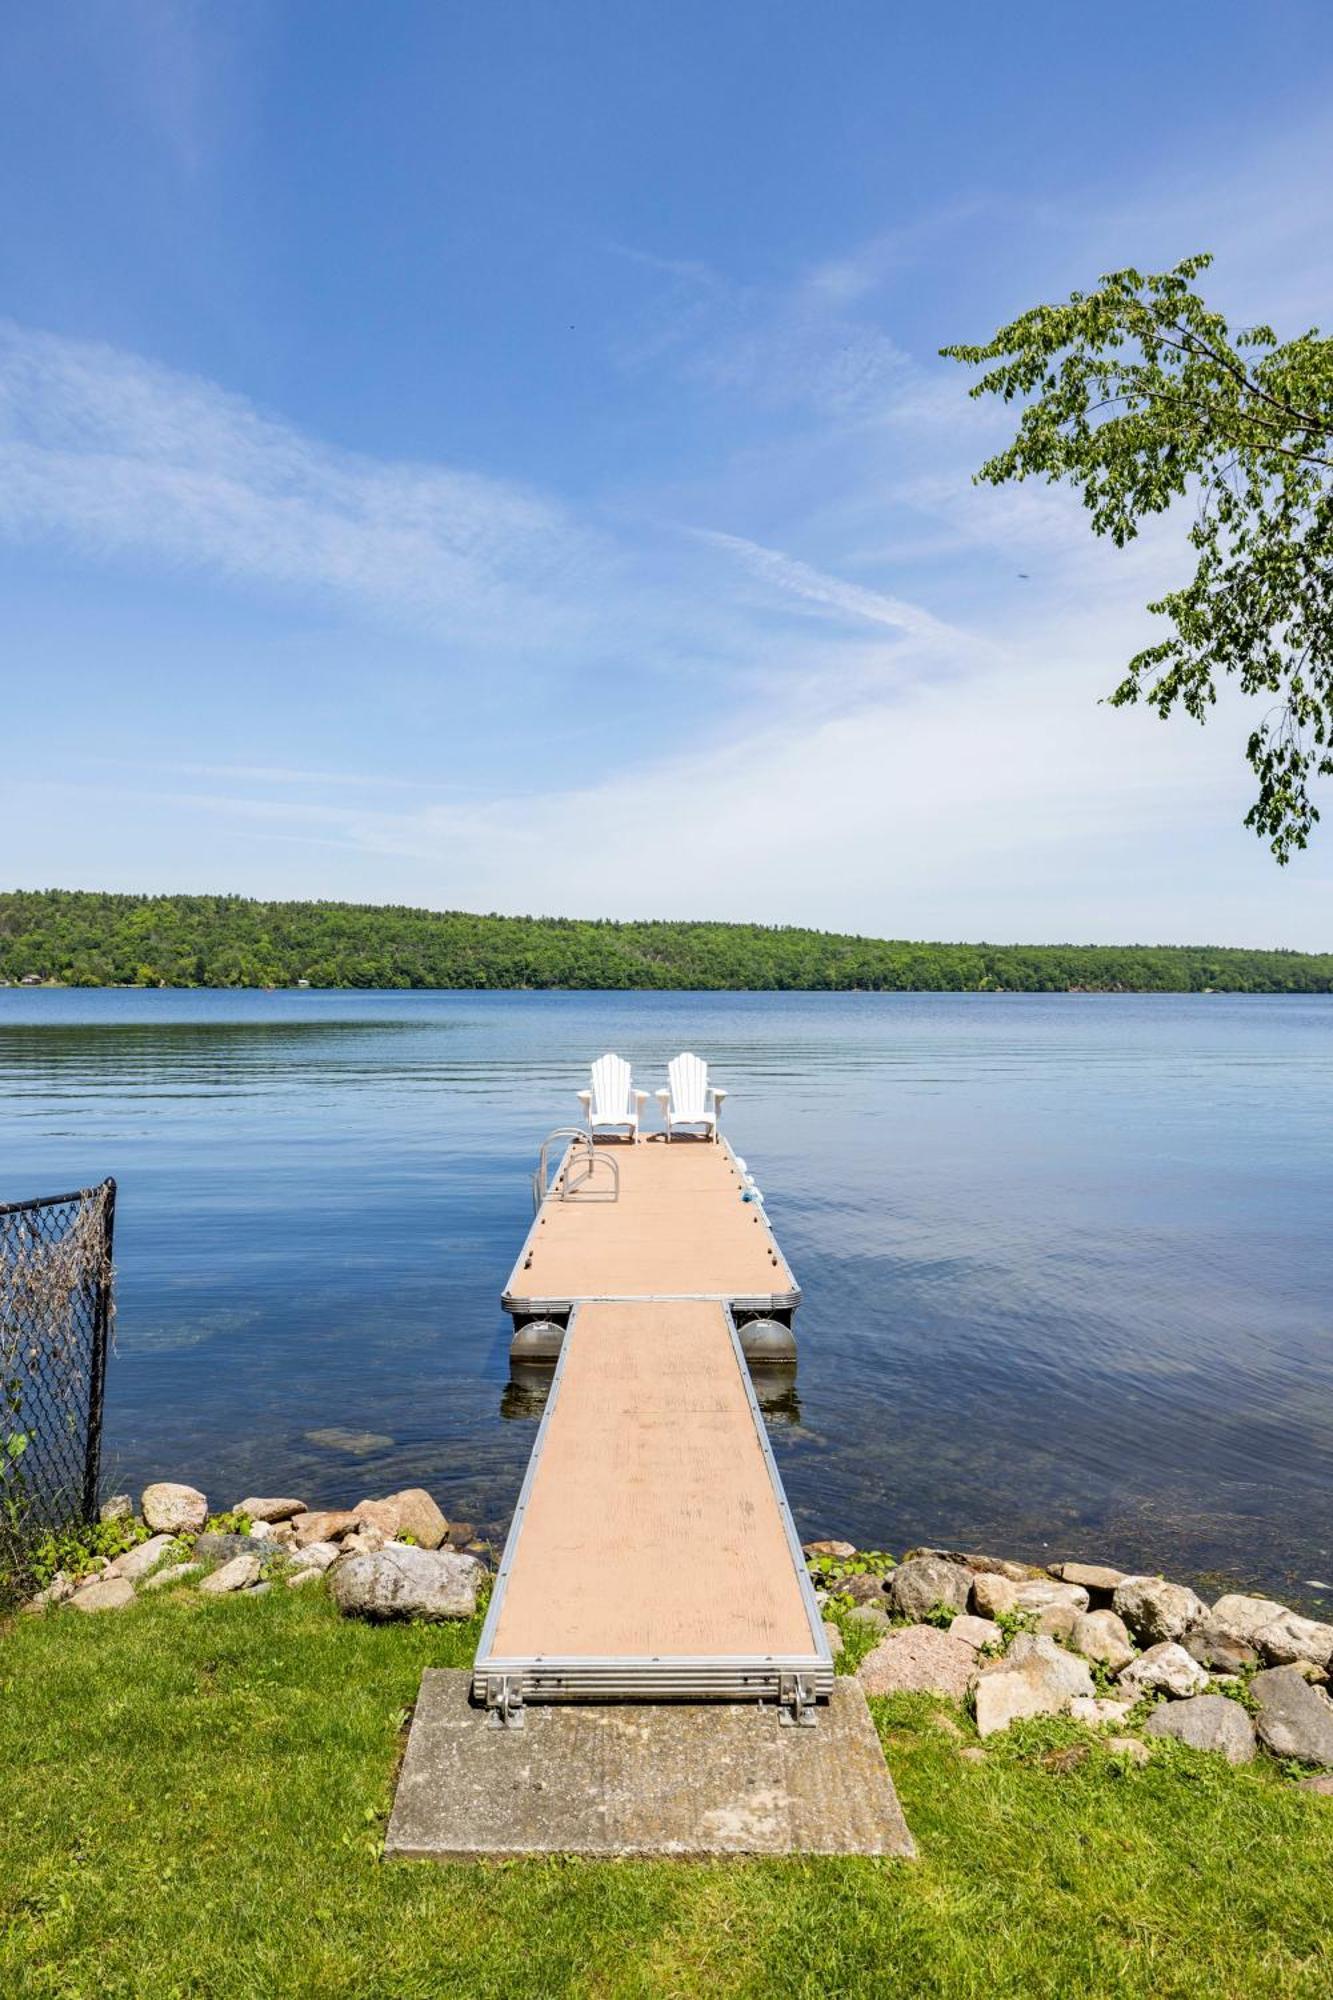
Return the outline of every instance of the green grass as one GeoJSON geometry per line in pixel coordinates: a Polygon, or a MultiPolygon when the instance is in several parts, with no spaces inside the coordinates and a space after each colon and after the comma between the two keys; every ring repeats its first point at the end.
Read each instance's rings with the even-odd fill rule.
{"type": "Polygon", "coordinates": [[[246,1601],[167,1593],[115,1614],[21,1619],[0,1636],[0,1993],[8,1996],[215,1996],[382,2000],[521,2000],[521,1996],[815,1996],[911,1994],[957,1996],[1326,1996],[1333,1991],[1333,1804],[1298,1791],[1270,1766],[1239,1773],[1169,1746],[1146,1771],[1122,1770],[1101,1748],[1068,1776],[1043,1769],[1040,1754],[1072,1725],[1045,1725],[975,1765],[959,1754],[972,1738],[965,1721],[951,1734],[921,1697],[872,1704],[922,1859],[914,1865],[847,1860],[706,1865],[552,1862],[452,1868],[378,1861],[396,1759],[423,1665],[467,1665],[477,1628],[374,1628],[340,1620],[319,1587],[246,1601]]]}

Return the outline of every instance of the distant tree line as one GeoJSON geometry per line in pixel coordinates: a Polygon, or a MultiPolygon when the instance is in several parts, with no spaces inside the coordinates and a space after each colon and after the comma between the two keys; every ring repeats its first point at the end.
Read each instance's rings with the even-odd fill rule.
{"type": "Polygon", "coordinates": [[[626,989],[1333,992],[1333,955],[1197,946],[1045,946],[921,943],[873,939],[797,928],[703,922],[635,922],[515,917],[324,902],[263,902],[227,896],[136,896],[53,890],[0,893],[0,981],[51,980],[74,986],[262,987],[508,989],[626,989]]]}

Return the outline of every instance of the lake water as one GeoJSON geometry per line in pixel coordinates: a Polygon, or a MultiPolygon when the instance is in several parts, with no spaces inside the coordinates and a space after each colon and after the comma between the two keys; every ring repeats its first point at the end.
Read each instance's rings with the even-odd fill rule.
{"type": "Polygon", "coordinates": [[[454,1516],[500,1525],[512,1506],[534,1433],[529,1404],[506,1393],[508,1326],[497,1299],[530,1218],[529,1174],[545,1131],[570,1120],[589,1059],[614,1046],[650,1088],[682,1045],[705,1054],[728,1091],[725,1127],[763,1186],[774,1228],[803,1288],[797,1394],[771,1432],[800,1529],[898,1549],[923,1540],[1046,1559],[1071,1553],[1211,1580],[1225,1575],[1318,1604],[1333,1564],[1333,998],[1070,996],[0,992],[0,1201],[118,1178],[119,1321],[107,1397],[106,1466],[116,1485],[184,1476],[222,1506],[256,1489],[345,1504],[399,1484],[427,1484],[454,1516]]]}

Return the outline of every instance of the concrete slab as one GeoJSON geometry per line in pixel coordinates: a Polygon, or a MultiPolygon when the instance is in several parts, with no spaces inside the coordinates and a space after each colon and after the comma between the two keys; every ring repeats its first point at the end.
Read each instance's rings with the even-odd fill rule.
{"type": "Polygon", "coordinates": [[[754,1855],[857,1854],[909,1858],[916,1854],[862,1692],[851,1679],[839,1678],[815,1728],[784,1727],[775,1708],[756,1704],[634,1704],[529,1706],[521,1730],[492,1728],[469,1699],[469,1672],[427,1669],[423,1678],[386,1839],[386,1857],[454,1861],[558,1854],[674,1858],[754,1855]]]}

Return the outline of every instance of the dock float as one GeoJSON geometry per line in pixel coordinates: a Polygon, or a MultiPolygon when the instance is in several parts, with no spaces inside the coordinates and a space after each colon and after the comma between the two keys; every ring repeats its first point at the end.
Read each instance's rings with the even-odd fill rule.
{"type": "Polygon", "coordinates": [[[833,1661],[744,1356],[741,1327],[745,1315],[791,1315],[801,1296],[744,1165],[723,1140],[591,1144],[573,1135],[551,1177],[539,1170],[536,1217],[502,1297],[519,1329],[535,1320],[557,1330],[558,1362],[500,1566],[474,1669],[473,1694],[499,1723],[517,1724],[529,1702],[765,1701],[780,1704],[783,1719],[810,1725],[833,1688],[833,1661]]]}

